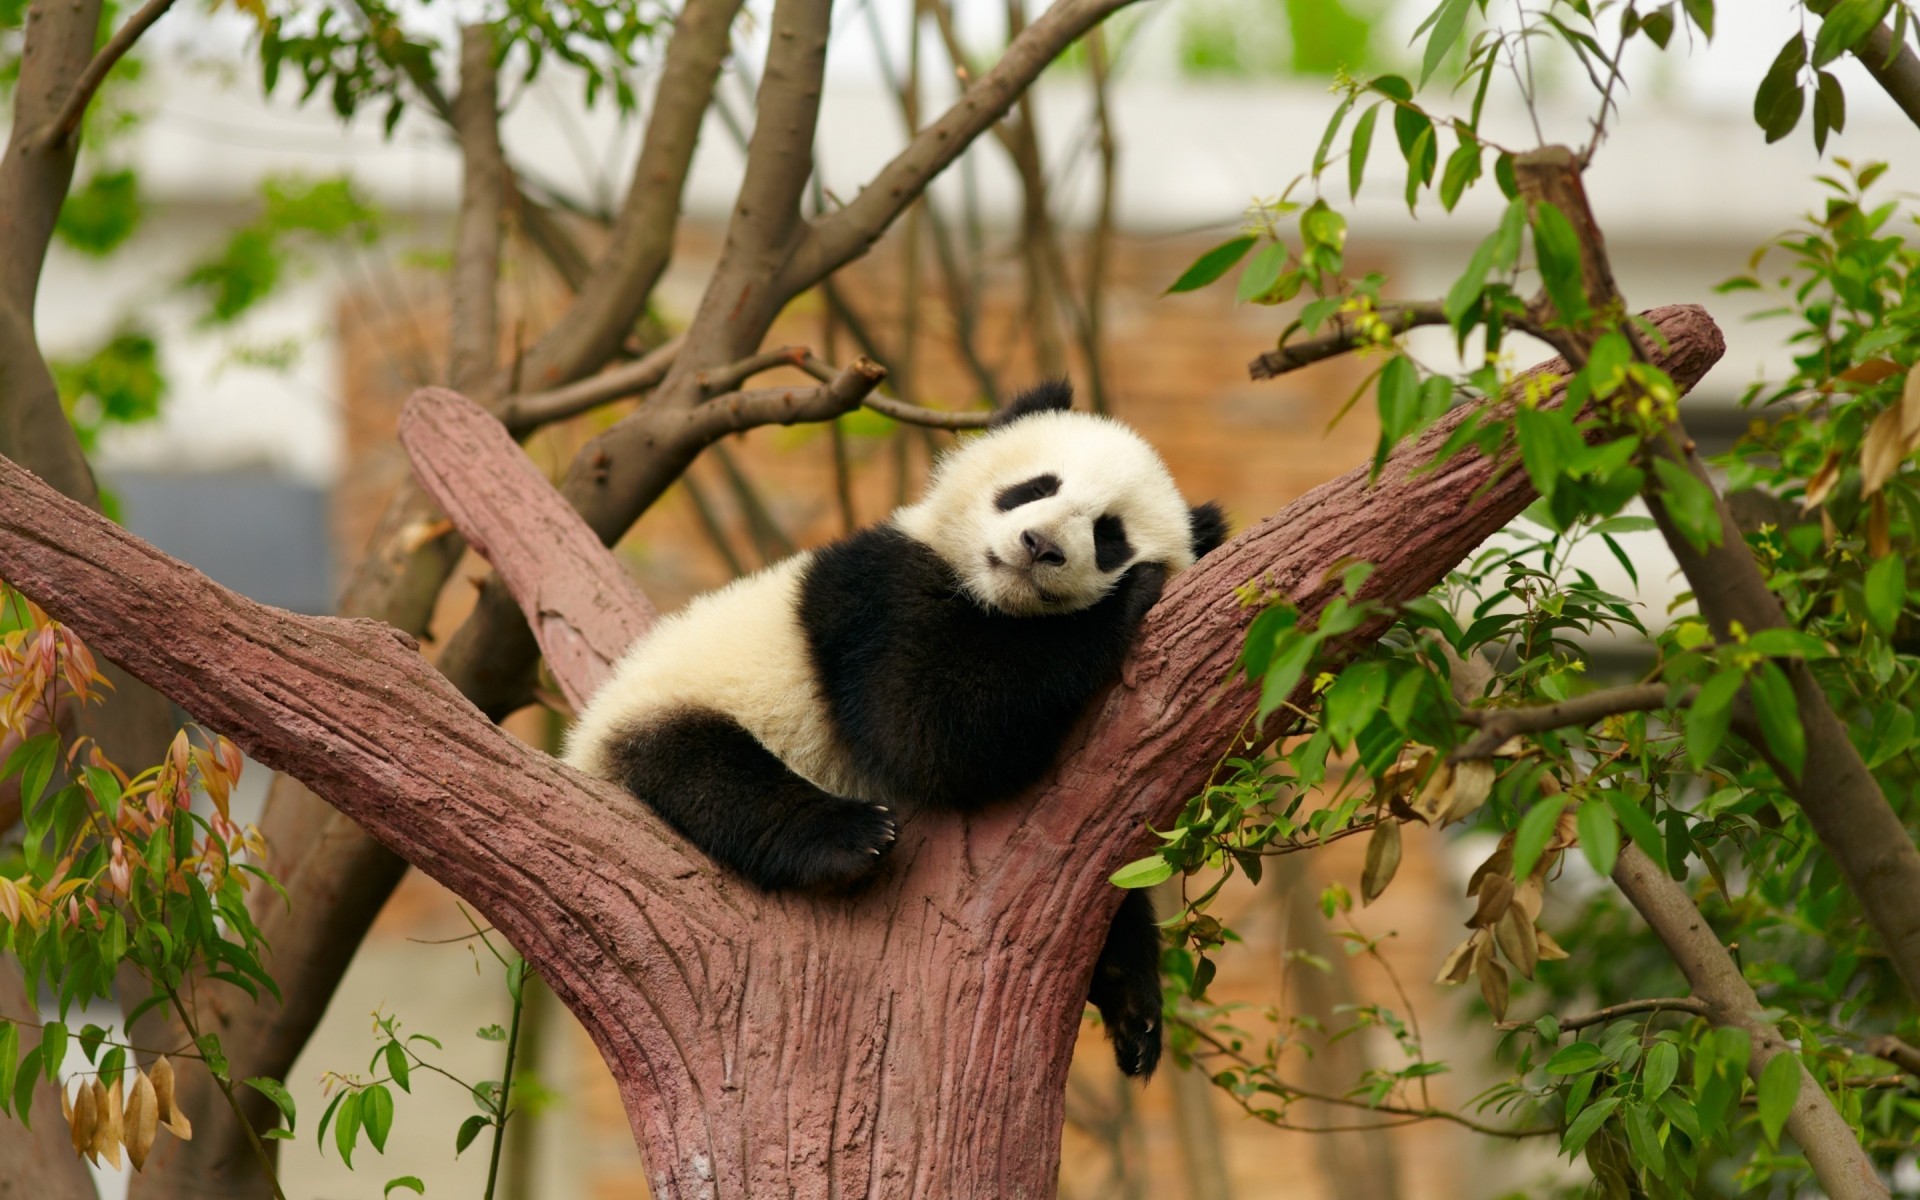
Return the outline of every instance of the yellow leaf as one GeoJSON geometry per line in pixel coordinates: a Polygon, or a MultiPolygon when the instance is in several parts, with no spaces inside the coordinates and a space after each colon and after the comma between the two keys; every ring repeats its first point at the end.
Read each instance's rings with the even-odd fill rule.
{"type": "Polygon", "coordinates": [[[166,1122],[173,1116],[175,1101],[175,1077],[169,1059],[164,1055],[155,1059],[151,1066],[150,1075],[155,1094],[156,1114],[159,1121],[166,1122]]]}
{"type": "Polygon", "coordinates": [[[1536,927],[1534,931],[1537,941],[1537,956],[1540,961],[1553,961],[1566,959],[1570,955],[1543,929],[1536,927]]]}
{"type": "Polygon", "coordinates": [[[1808,482],[1802,504],[1802,512],[1809,511],[1823,503],[1840,478],[1841,466],[1837,452],[1830,452],[1814,475],[1808,482]]]}
{"type": "Polygon", "coordinates": [[[87,1154],[92,1146],[97,1118],[97,1094],[94,1089],[100,1086],[97,1081],[91,1085],[82,1081],[68,1114],[71,1142],[77,1154],[87,1154]]]}
{"type": "Polygon", "coordinates": [[[1496,775],[1493,763],[1485,760],[1469,760],[1455,765],[1450,801],[1444,813],[1443,824],[1448,824],[1465,819],[1486,802],[1496,775]]]}
{"type": "Polygon", "coordinates": [[[1920,365],[1916,365],[1909,373],[1904,383],[1901,402],[1899,406],[1901,438],[1905,453],[1912,453],[1920,444],[1920,365]]]}

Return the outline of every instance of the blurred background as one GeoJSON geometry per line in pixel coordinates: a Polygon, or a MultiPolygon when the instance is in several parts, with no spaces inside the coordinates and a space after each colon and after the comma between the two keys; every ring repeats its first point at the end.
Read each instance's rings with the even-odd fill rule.
{"type": "MultiPolygon", "coordinates": [[[[388,131],[376,109],[343,123],[322,95],[301,106],[297,80],[264,93],[247,13],[182,8],[142,42],[138,72],[108,93],[119,123],[83,157],[74,219],[48,261],[36,317],[42,340],[119,515],[133,531],[256,599],[307,613],[327,613],[406,464],[392,436],[409,391],[444,379],[447,277],[460,159],[441,126],[412,108],[388,131]]],[[[973,407],[1051,374],[1071,377],[1084,403],[1128,420],[1160,448],[1191,499],[1218,498],[1239,528],[1367,459],[1377,435],[1367,402],[1331,423],[1371,368],[1352,358],[1256,384],[1245,363],[1274,343],[1290,312],[1235,302],[1229,287],[1166,295],[1181,270],[1305,172],[1332,106],[1331,71],[1409,68],[1407,40],[1430,6],[1406,0],[1167,0],[1121,16],[1051,69],[1022,111],[1024,138],[983,138],[865,259],[789,307],[768,343],[806,345],[836,364],[865,351],[888,364],[893,394],[930,407],[973,407]]],[[[1805,139],[1767,148],[1749,115],[1755,81],[1797,15],[1791,4],[1726,5],[1716,42],[1642,63],[1586,183],[1631,304],[1704,303],[1727,332],[1730,352],[1688,401],[1688,425],[1711,451],[1745,427],[1737,399],[1781,351],[1747,297],[1713,289],[1819,200],[1819,161],[1805,139]]],[[[1550,1146],[1513,1150],[1435,1121],[1402,1126],[1296,1105],[1303,1133],[1252,1121],[1201,1077],[1168,1064],[1146,1089],[1121,1080],[1090,1023],[1069,1096],[1063,1196],[1443,1200],[1534,1193],[1555,1175],[1550,1146]]],[[[1287,885],[1246,891],[1229,922],[1245,940],[1222,954],[1217,999],[1324,1019],[1377,1003],[1417,1017],[1433,1058],[1485,1065],[1494,1034],[1478,1001],[1428,982],[1468,913],[1461,870],[1485,854],[1432,837],[1410,841],[1398,888],[1350,920],[1378,951],[1354,954],[1345,923],[1320,916],[1321,888],[1358,879],[1360,841],[1276,861],[1287,885]]],[[[661,608],[886,513],[914,491],[947,437],[860,412],[829,426],[761,429],[710,449],[619,549],[661,608]]],[[[955,92],[956,59],[990,61],[1006,40],[1010,5],[960,0],[943,23],[909,0],[849,0],[838,7],[817,146],[817,205],[845,201],[955,92]]],[[[449,895],[414,872],[387,906],[290,1081],[303,1113],[318,1113],[323,1072],[354,1070],[373,1049],[372,1014],[395,1015],[485,1071],[498,1046],[471,1033],[505,1019],[506,999],[449,895]]],[[[645,1183],[618,1096],[594,1049],[562,1006],[542,991],[530,1004],[524,1052],[537,1116],[511,1126],[505,1169],[513,1197],[634,1197],[645,1183]]],[[[639,119],[582,102],[582,78],[560,63],[507,95],[504,144],[532,193],[559,203],[582,246],[595,245],[636,153],[639,119]]],[[[648,319],[662,338],[686,322],[715,259],[737,185],[768,5],[752,4],[700,142],[675,255],[648,319]]],[[[1385,296],[1438,295],[1485,231],[1496,200],[1483,188],[1449,219],[1430,204],[1413,220],[1400,200],[1400,163],[1380,153],[1350,214],[1349,265],[1386,275],[1385,296]]],[[[304,1135],[283,1149],[297,1197],[372,1196],[378,1180],[410,1172],[463,1195],[485,1169],[479,1153],[448,1161],[467,1097],[417,1089],[379,1166],[349,1173],[304,1135]]],[[[517,230],[503,269],[503,325],[523,344],[557,313],[566,285],[517,230]]],[[[1847,88],[1853,111],[1828,153],[1873,160],[1916,136],[1870,85],[1847,88]]],[[[1543,61],[1542,135],[1584,143],[1592,97],[1574,62],[1543,61]]],[[[1395,1046],[1384,1035],[1327,1041],[1299,1063],[1302,1084],[1340,1092],[1395,1046]]],[[[1677,585],[1655,535],[1633,540],[1645,620],[1657,626],[1677,585]]],[[[555,475],[619,406],[540,432],[528,450],[555,475]]],[[[1458,1106],[1487,1082],[1454,1073],[1430,1081],[1437,1103],[1458,1106]]],[[[659,48],[642,46],[629,72],[643,115],[659,48]]],[[[558,726],[546,710],[527,709],[511,727],[546,745],[558,726]]],[[[400,12],[426,30],[453,28],[459,5],[400,12]]],[[[446,592],[435,628],[456,627],[471,589],[446,592]]],[[[1635,593],[1623,571],[1593,562],[1607,587],[1635,593]]],[[[1449,356],[1445,333],[1415,343],[1438,361],[1449,356]]],[[[1491,121],[1529,141],[1526,113],[1491,121]]],[[[257,805],[267,774],[255,767],[244,782],[257,805]]]]}

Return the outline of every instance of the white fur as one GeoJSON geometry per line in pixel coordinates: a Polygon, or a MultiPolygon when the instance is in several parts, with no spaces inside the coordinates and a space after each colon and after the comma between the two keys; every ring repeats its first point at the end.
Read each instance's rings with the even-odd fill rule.
{"type": "MultiPolygon", "coordinates": [[[[941,460],[922,500],[893,514],[895,526],[929,547],[956,571],[967,591],[984,604],[1018,616],[1076,611],[1098,603],[1132,562],[1158,562],[1175,572],[1193,563],[1189,510],[1160,458],[1142,438],[1114,420],[1082,413],[1050,412],[1030,415],[971,440],[941,460]],[[1134,556],[1109,573],[1096,568],[1092,522],[1109,513],[1122,519],[1134,556]],[[1056,495],[1001,513],[993,503],[1000,490],[1044,473],[1060,477],[1056,495]],[[1019,539],[1029,529],[1048,535],[1066,552],[1064,566],[1013,567],[1027,559],[1019,539]]],[[[800,585],[812,555],[807,551],[696,599],[628,650],[578,718],[568,738],[567,762],[588,774],[609,776],[605,747],[674,711],[694,708],[728,714],[793,771],[831,794],[864,799],[858,778],[833,732],[815,677],[798,611],[800,585]]]]}
{"type": "Polygon", "coordinates": [[[1160,562],[1172,573],[1193,564],[1190,512],[1159,455],[1135,432],[1110,418],[1062,410],[1029,415],[971,441],[941,461],[922,501],[894,513],[893,522],[952,566],[978,601],[1016,616],[1077,611],[1099,602],[1134,561],[1160,562]],[[1122,518],[1134,556],[1111,572],[1099,572],[1094,560],[1093,521],[1106,514],[1122,518]],[[1044,473],[1062,480],[1057,494],[1001,513],[993,501],[1000,490],[1044,473]],[[1020,536],[1030,530],[1047,535],[1066,552],[1064,566],[1028,565],[1020,536]]]}

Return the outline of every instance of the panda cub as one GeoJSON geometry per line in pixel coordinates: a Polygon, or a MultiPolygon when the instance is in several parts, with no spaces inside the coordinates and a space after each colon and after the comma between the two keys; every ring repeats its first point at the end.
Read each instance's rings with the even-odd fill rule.
{"type": "MultiPolygon", "coordinates": [[[[1169,576],[1221,543],[1225,519],[1212,503],[1189,509],[1160,458],[1137,434],[1109,418],[1070,411],[1070,386],[1054,381],[1020,395],[980,434],[940,460],[924,497],[884,522],[816,551],[804,552],[693,601],[630,648],[572,727],[566,758],[577,769],[622,784],[710,857],[765,890],[820,889],[852,884],[878,870],[902,816],[917,810],[971,811],[1014,795],[1042,779],[1089,703],[1114,682],[1142,620],[1169,576]]],[[[1160,1054],[1159,936],[1147,893],[1129,892],[1109,934],[1090,988],[1127,1074],[1150,1075],[1160,1054]]]]}

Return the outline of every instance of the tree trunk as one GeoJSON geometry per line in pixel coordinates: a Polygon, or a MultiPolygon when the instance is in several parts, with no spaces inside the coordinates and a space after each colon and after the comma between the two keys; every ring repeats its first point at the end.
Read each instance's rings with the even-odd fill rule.
{"type": "MultiPolygon", "coordinates": [[[[1387,604],[1420,595],[1533,498],[1525,474],[1468,454],[1425,469],[1459,412],[1395,456],[1372,486],[1363,470],[1321,487],[1173,580],[1115,690],[1098,705],[1051,776],[1028,797],[970,817],[928,813],[907,825],[885,874],[855,896],[766,896],[716,869],[619,788],[583,777],[496,729],[418,655],[412,641],[375,622],[300,617],[245,601],[0,461],[0,573],[91,642],[270,766],[293,773],[378,840],[470,902],[522,952],[587,1027],[617,1079],[656,1196],[1049,1196],[1055,1191],[1066,1072],[1093,962],[1120,895],[1106,877],[1153,844],[1147,823],[1163,824],[1200,785],[1253,706],[1247,688],[1228,688],[1250,610],[1233,593],[1251,578],[1292,597],[1310,617],[1339,591],[1331,568],[1354,557],[1377,564],[1365,593],[1387,604]]],[[[1720,355],[1719,332],[1698,308],[1656,312],[1671,347],[1661,364],[1686,388],[1720,355]]],[[[1378,636],[1384,619],[1328,648],[1336,660],[1378,636]]]]}

